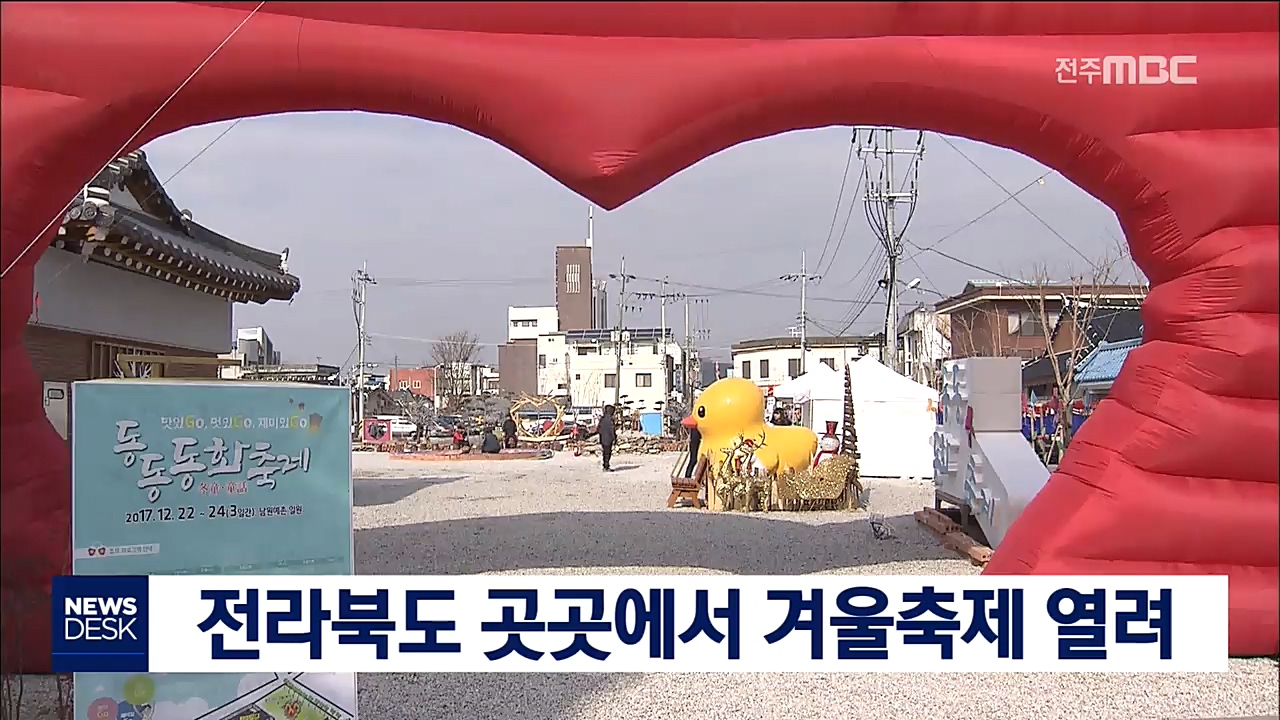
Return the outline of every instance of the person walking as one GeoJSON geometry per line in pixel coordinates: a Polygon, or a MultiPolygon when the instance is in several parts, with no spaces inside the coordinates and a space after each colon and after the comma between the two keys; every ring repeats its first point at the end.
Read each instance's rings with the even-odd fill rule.
{"type": "Polygon", "coordinates": [[[605,405],[596,432],[600,440],[603,471],[611,472],[611,456],[616,437],[614,418],[615,409],[613,405],[605,405]]]}

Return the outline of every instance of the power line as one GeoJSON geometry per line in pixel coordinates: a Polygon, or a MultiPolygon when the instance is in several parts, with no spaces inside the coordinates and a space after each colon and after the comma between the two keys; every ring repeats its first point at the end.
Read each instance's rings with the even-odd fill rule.
{"type": "MultiPolygon", "coordinates": [[[[685,283],[669,280],[668,284],[681,287],[705,291],[709,294],[723,294],[784,299],[794,299],[793,295],[760,291],[745,290],[740,288],[727,288],[690,283],[685,283]]],[[[826,302],[847,305],[850,301],[846,298],[838,298],[818,296],[807,296],[807,302],[826,302]]],[[[636,279],[657,282],[658,280],[644,277],[640,277],[636,279]]],[[[875,304],[883,304],[883,302],[876,302],[875,304]]]]}
{"type": "MultiPolygon", "coordinates": [[[[835,227],[839,218],[850,169],[857,145],[857,133],[855,128],[852,133],[835,205],[828,233],[815,268],[821,268],[829,246],[834,236],[835,227]]],[[[859,173],[859,185],[863,174],[859,173]]],[[[856,192],[854,203],[856,201],[856,192]]]]}
{"type": "Polygon", "coordinates": [[[927,247],[921,248],[911,257],[915,257],[924,252],[936,247],[947,240],[957,235],[985,218],[1006,204],[1014,200],[1016,196],[1036,185],[1044,183],[1044,179],[1057,172],[1050,170],[1020,188],[1014,193],[995,204],[982,213],[943,236],[927,247]]]}
{"type": "Polygon", "coordinates": [[[933,247],[922,248],[916,247],[922,252],[930,252],[974,270],[992,275],[997,278],[1021,285],[1031,285],[1035,284],[1022,279],[1018,279],[964,260],[939,250],[933,247]]]}
{"type": "Polygon", "coordinates": [[[1025,210],[1070,249],[1096,270],[1098,266],[1085,254],[1039,215],[977,163],[961,150],[944,135],[938,135],[946,144],[981,173],[1007,195],[1008,199],[1016,203],[1025,210]]]}
{"type": "Polygon", "coordinates": [[[822,269],[820,264],[819,267],[823,274],[829,274],[830,270],[838,256],[840,250],[847,233],[854,208],[858,202],[862,193],[865,176],[865,162],[862,170],[859,174],[858,181],[853,193],[837,243],[825,270],[822,269]]]}

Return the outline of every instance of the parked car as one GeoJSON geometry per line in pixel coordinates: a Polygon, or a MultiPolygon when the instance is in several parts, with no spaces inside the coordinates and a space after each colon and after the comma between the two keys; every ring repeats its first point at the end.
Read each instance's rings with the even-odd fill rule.
{"type": "Polygon", "coordinates": [[[390,421],[390,426],[391,434],[393,438],[413,435],[417,430],[417,425],[404,416],[394,415],[379,415],[375,419],[390,421]]]}

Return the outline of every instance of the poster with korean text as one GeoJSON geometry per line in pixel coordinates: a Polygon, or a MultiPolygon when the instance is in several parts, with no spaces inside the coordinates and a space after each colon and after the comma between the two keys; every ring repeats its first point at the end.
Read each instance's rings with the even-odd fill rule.
{"type": "MultiPolygon", "coordinates": [[[[75,383],[72,392],[73,572],[84,575],[238,574],[353,574],[349,392],[346,388],[276,383],[101,380],[75,383]]],[[[75,717],[91,720],[350,720],[356,716],[355,676],[317,673],[192,675],[83,673],[75,677],[75,717]]]]}

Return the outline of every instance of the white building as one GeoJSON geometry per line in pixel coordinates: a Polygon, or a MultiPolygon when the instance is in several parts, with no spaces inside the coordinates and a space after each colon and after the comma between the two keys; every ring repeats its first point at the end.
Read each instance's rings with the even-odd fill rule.
{"type": "Polygon", "coordinates": [[[219,376],[224,379],[239,379],[243,374],[244,368],[256,366],[281,364],[280,355],[263,327],[253,327],[251,328],[239,328],[236,332],[236,343],[234,349],[228,353],[219,354],[219,358],[239,361],[238,366],[227,366],[219,368],[219,376]]]}
{"type": "Polygon", "coordinates": [[[574,407],[597,407],[615,402],[615,391],[622,406],[639,412],[661,411],[672,393],[674,379],[682,370],[682,351],[668,328],[663,343],[661,330],[655,328],[641,328],[622,331],[621,352],[621,382],[619,388],[618,357],[615,353],[614,331],[605,329],[559,332],[540,336],[537,341],[538,395],[565,397],[574,407]]]}
{"type": "Polygon", "coordinates": [[[800,337],[779,337],[742,341],[732,346],[732,376],[750,380],[766,391],[804,373],[805,369],[821,362],[836,370],[868,354],[880,359],[883,346],[882,335],[870,336],[814,337],[807,338],[803,364],[801,360],[800,337]]]}
{"type": "Polygon", "coordinates": [[[555,306],[526,307],[520,306],[508,306],[508,317],[507,342],[512,343],[523,340],[534,340],[544,334],[559,332],[558,312],[555,306]]]}
{"type": "Polygon", "coordinates": [[[901,373],[921,384],[936,388],[942,361],[950,357],[951,350],[950,333],[950,317],[946,315],[940,316],[927,306],[919,305],[904,316],[899,323],[897,331],[899,339],[899,365],[901,373]]]}
{"type": "Polygon", "coordinates": [[[500,391],[500,374],[497,368],[487,365],[477,365],[477,394],[490,395],[497,395],[500,391]]]}

